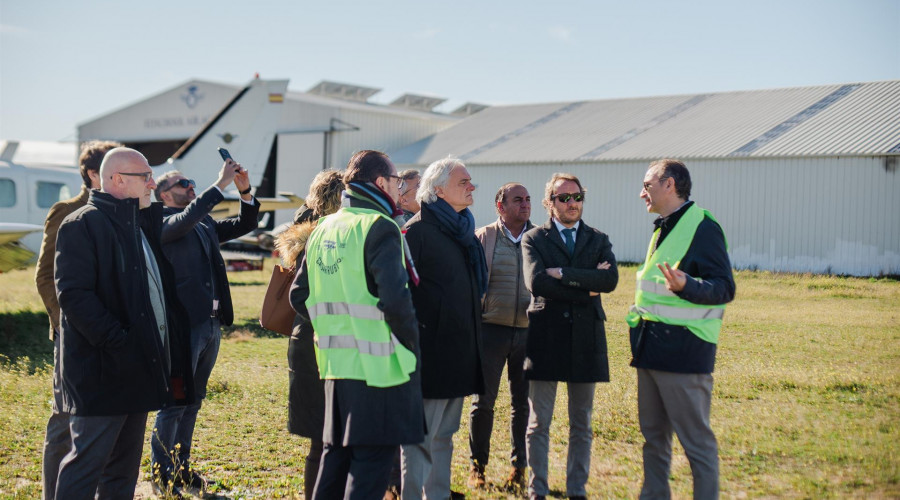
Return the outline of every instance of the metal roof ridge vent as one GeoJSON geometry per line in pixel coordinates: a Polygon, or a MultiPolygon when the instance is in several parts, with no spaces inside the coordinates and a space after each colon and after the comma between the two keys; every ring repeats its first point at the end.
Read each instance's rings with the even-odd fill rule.
{"type": "Polygon", "coordinates": [[[357,102],[367,102],[369,98],[381,91],[380,88],[365,87],[351,84],[323,80],[307,91],[308,94],[313,94],[338,99],[357,102]]]}
{"type": "Polygon", "coordinates": [[[797,126],[803,123],[838,101],[845,97],[864,84],[859,83],[854,84],[847,84],[842,86],[833,92],[762,134],[736,150],[728,154],[729,157],[740,156],[748,156],[758,149],[782,136],[797,126]]]}
{"type": "Polygon", "coordinates": [[[447,100],[444,98],[408,93],[406,93],[397,98],[389,104],[391,106],[429,112],[432,112],[434,108],[447,100]]]}
{"type": "Polygon", "coordinates": [[[451,115],[456,116],[470,116],[483,110],[491,106],[472,102],[466,102],[450,113],[451,115]]]}
{"type": "Polygon", "coordinates": [[[681,113],[699,104],[708,98],[713,94],[700,94],[694,96],[643,124],[630,130],[592,150],[577,158],[583,161],[599,159],[602,154],[626,142],[636,136],[675,117],[681,113]]]}
{"type": "Polygon", "coordinates": [[[507,133],[497,138],[490,142],[459,156],[460,159],[465,161],[477,155],[494,148],[512,139],[544,125],[555,120],[568,113],[584,105],[588,101],[575,101],[568,104],[517,129],[507,133]]]}

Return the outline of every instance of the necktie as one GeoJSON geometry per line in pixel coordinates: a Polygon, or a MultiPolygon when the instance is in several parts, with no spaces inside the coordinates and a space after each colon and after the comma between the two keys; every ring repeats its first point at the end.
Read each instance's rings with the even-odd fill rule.
{"type": "Polygon", "coordinates": [[[562,232],[565,238],[565,243],[570,255],[572,255],[574,251],[575,244],[573,234],[575,230],[574,228],[563,229],[562,232]]]}

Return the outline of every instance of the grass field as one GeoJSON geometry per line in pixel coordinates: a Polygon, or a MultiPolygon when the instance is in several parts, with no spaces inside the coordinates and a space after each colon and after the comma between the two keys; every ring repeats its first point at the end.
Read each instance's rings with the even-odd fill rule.
{"type": "MultiPolygon", "coordinates": [[[[722,498],[900,498],[900,284],[896,280],[845,278],[738,271],[737,298],[726,313],[715,376],[712,422],[720,443],[722,498]]],[[[286,432],[287,340],[259,330],[255,319],[272,264],[268,261],[266,271],[231,274],[237,324],[227,331],[195,435],[194,460],[199,470],[225,484],[217,498],[301,498],[303,460],[308,442],[286,432]]],[[[0,275],[0,498],[39,498],[42,434],[50,408],[51,343],[46,339],[47,321],[33,284],[33,268],[0,275]]],[[[641,437],[637,426],[636,387],[623,316],[634,292],[634,267],[622,267],[619,288],[603,301],[611,321],[607,324],[612,383],[598,385],[595,401],[593,454],[588,492],[592,498],[636,498],[641,482],[641,437]]],[[[564,496],[567,429],[565,422],[565,391],[561,389],[552,433],[550,483],[555,496],[564,496]]],[[[500,482],[508,467],[508,396],[500,395],[492,452],[487,472],[489,482],[500,482]]],[[[464,491],[468,468],[467,404],[462,428],[456,437],[453,467],[454,489],[464,491]]],[[[671,473],[676,498],[691,498],[690,468],[677,444],[671,473]]],[[[506,498],[505,494],[490,489],[482,493],[466,492],[470,498],[506,498]]],[[[147,476],[149,447],[144,446],[143,476],[147,476]]]]}

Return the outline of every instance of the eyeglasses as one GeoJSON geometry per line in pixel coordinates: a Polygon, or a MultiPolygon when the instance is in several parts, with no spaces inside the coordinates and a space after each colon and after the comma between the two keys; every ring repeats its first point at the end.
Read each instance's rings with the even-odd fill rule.
{"type": "Polygon", "coordinates": [[[416,186],[412,186],[408,183],[405,183],[404,187],[405,189],[401,191],[401,196],[405,196],[411,192],[415,193],[418,188],[417,184],[416,186]]]}
{"type": "Polygon", "coordinates": [[[401,190],[405,187],[406,183],[402,178],[396,175],[389,175],[387,176],[391,178],[397,180],[397,186],[399,190],[401,190]]]}
{"type": "MultiPolygon", "coordinates": [[[[654,183],[652,182],[644,182],[643,185],[643,190],[645,191],[649,191],[651,187],[653,187],[654,183]]],[[[658,179],[659,184],[662,184],[669,177],[662,177],[658,179]]]]}
{"type": "Polygon", "coordinates": [[[574,199],[575,202],[582,202],[584,199],[584,193],[578,192],[580,193],[564,193],[551,196],[550,198],[558,201],[562,203],[567,203],[571,200],[574,199]]]}
{"type": "Polygon", "coordinates": [[[196,184],[194,180],[190,179],[180,179],[171,185],[166,187],[164,191],[167,191],[174,188],[175,186],[179,186],[186,189],[189,188],[195,188],[196,184]]]}
{"type": "Polygon", "coordinates": [[[126,176],[143,177],[145,183],[150,181],[152,177],[152,171],[150,172],[135,173],[123,172],[119,172],[120,175],[126,176]]]}

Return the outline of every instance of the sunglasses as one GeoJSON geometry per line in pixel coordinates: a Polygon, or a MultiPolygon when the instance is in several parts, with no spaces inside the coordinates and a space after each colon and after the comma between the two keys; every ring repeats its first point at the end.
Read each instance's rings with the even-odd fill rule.
{"type": "Polygon", "coordinates": [[[582,202],[584,199],[584,193],[562,193],[564,194],[559,194],[551,196],[551,199],[555,199],[562,203],[567,203],[571,200],[574,199],[575,202],[582,202]]]}
{"type": "Polygon", "coordinates": [[[190,187],[190,188],[194,188],[196,185],[195,181],[191,179],[180,179],[171,185],[166,188],[166,192],[167,191],[175,187],[175,186],[179,186],[186,189],[190,187]]]}

